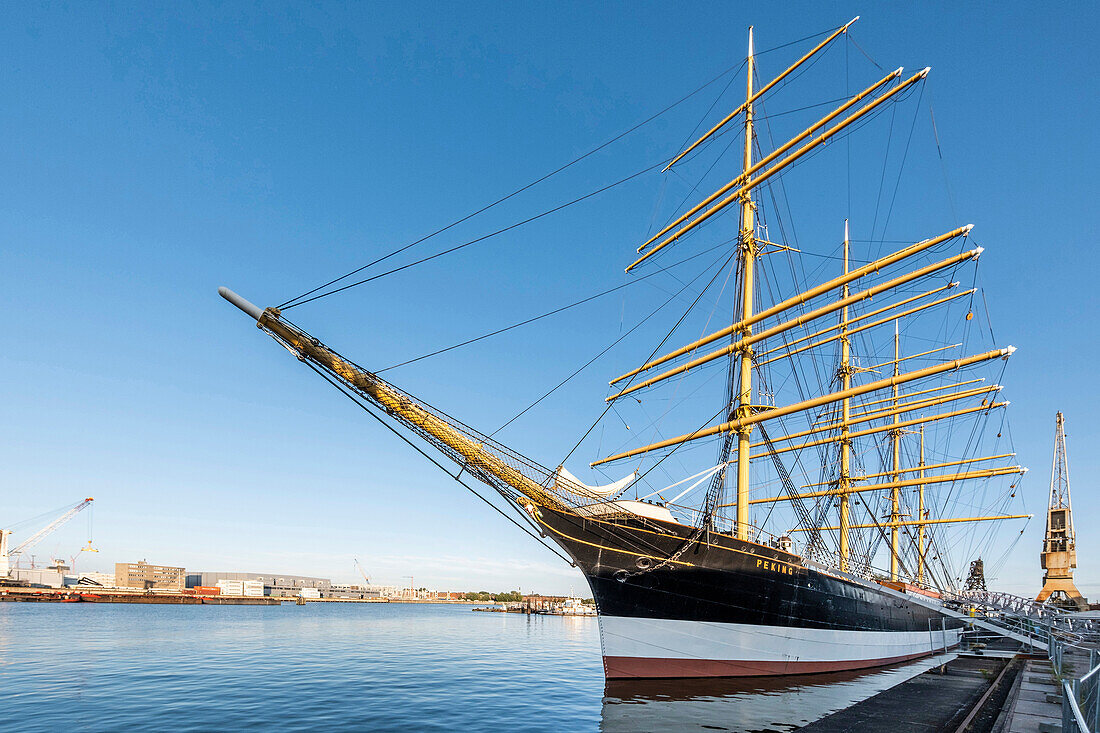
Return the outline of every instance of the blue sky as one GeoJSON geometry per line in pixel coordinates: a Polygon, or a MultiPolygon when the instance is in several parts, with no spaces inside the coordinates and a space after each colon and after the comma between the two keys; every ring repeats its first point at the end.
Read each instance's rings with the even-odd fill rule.
{"type": "MultiPolygon", "coordinates": [[[[742,59],[749,23],[762,50],[862,17],[851,32],[859,47],[885,68],[933,66],[907,165],[914,170],[886,236],[921,238],[961,223],[972,222],[985,253],[981,273],[997,338],[1020,348],[1004,377],[1019,461],[1033,468],[1025,485],[1029,511],[1044,507],[1056,409],[1066,413],[1083,591],[1100,597],[1095,495],[1097,308],[1095,7],[1083,3],[1035,10],[1023,4],[731,3],[701,4],[268,4],[258,5],[8,5],[0,67],[6,102],[0,109],[0,255],[8,348],[0,350],[2,513],[8,524],[93,495],[96,554],[79,560],[88,569],[141,558],[201,570],[277,570],[352,580],[356,555],[379,581],[456,588],[580,590],[584,580],[336,395],[215,295],[223,283],[262,305],[275,304],[479,208],[641,121],[742,59]],[[944,160],[942,168],[925,116],[931,101],[944,160]]],[[[653,172],[598,198],[449,257],[289,312],[294,320],[366,367],[381,368],[623,282],[623,272],[666,184],[653,172]]],[[[391,372],[388,378],[470,424],[492,431],[594,353],[655,296],[653,290],[633,298],[610,297],[552,320],[391,372]]],[[[426,254],[522,218],[632,173],[673,152],[716,96],[717,87],[546,184],[412,251],[426,254]]],[[[499,436],[515,448],[552,466],[594,418],[619,361],[600,363],[499,436]]],[[[996,585],[1025,594],[1038,591],[1041,517],[1031,523],[996,585]]],[[[71,555],[86,537],[78,520],[41,545],[40,551],[71,555]]],[[[854,46],[848,48],[853,91],[881,75],[854,46]]],[[[763,56],[761,73],[776,73],[804,44],[763,56]]],[[[809,216],[838,220],[845,215],[821,202],[809,216]]],[[[833,55],[819,72],[844,74],[844,57],[833,55]]]]}

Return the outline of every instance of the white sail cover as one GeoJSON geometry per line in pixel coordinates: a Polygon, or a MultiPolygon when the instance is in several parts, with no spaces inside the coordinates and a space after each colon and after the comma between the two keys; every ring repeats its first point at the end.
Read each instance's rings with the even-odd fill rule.
{"type": "Polygon", "coordinates": [[[638,471],[633,472],[627,476],[611,484],[600,486],[593,486],[585,484],[578,479],[563,466],[559,466],[556,472],[555,485],[559,485],[564,489],[583,495],[588,495],[594,498],[600,499],[609,497],[619,493],[635,481],[638,475],[638,471]]]}

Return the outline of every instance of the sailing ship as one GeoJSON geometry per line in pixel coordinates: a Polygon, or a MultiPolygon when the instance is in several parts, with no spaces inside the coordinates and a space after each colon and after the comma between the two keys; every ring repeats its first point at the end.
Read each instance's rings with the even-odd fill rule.
{"type": "MultiPolygon", "coordinates": [[[[846,219],[833,275],[765,299],[760,275],[769,256],[797,260],[801,251],[767,229],[763,191],[791,166],[851,132],[921,83],[930,70],[889,72],[765,155],[758,148],[757,122],[766,96],[847,32],[854,20],[836,29],[771,81],[759,86],[751,28],[749,32],[745,100],[664,167],[684,166],[713,140],[739,126],[740,169],[732,179],[670,221],[639,247],[627,273],[640,271],[674,250],[688,248],[705,223],[740,217],[724,263],[734,289],[731,322],[675,349],[662,349],[676,325],[641,364],[612,379],[604,413],[641,405],[641,398],[703,374],[722,378],[719,410],[700,427],[599,457],[591,469],[638,460],[637,468],[620,480],[601,485],[585,483],[562,464],[549,468],[421,400],[340,354],[288,319],[279,307],[262,309],[225,287],[218,291],[297,358],[378,417],[414,435],[458,467],[458,474],[473,477],[497,491],[519,518],[564,550],[586,577],[597,606],[607,679],[779,675],[859,669],[931,655],[957,645],[963,621],[945,605],[961,581],[948,556],[968,549],[945,533],[957,527],[990,527],[1031,515],[1006,513],[1024,469],[1012,463],[1012,452],[984,454],[985,445],[1001,446],[1005,401],[998,398],[1001,387],[974,373],[1000,369],[1014,350],[1010,345],[959,352],[983,336],[972,328],[976,288],[964,289],[954,276],[975,265],[983,248],[971,246],[968,225],[875,256],[869,243],[857,259],[846,219]],[[902,352],[910,330],[936,313],[934,336],[962,333],[961,341],[902,352]],[[655,468],[667,469],[672,456],[703,462],[704,469],[652,492],[655,468]],[[804,375],[821,364],[829,353],[826,377],[815,386],[804,375]],[[797,383],[798,397],[790,399],[780,382],[797,383]],[[1001,514],[974,515],[978,507],[1000,506],[1001,514]],[[717,446],[717,460],[702,455],[705,446],[717,446]],[[888,568],[874,565],[885,554],[888,568]],[[961,506],[969,517],[950,514],[961,506]]],[[[674,393],[665,404],[686,409],[698,404],[674,393]]]]}

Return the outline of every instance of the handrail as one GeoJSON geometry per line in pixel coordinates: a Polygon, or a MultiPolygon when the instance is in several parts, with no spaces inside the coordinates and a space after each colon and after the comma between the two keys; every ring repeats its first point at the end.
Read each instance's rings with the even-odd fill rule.
{"type": "Polygon", "coordinates": [[[1070,733],[1070,728],[1066,725],[1071,722],[1077,726],[1077,730],[1081,733],[1091,733],[1078,704],[1073,690],[1070,686],[1068,681],[1063,681],[1063,720],[1062,727],[1063,733],[1070,733]],[[1072,715],[1073,721],[1067,720],[1067,712],[1072,715]],[[1068,705],[1069,711],[1065,710],[1068,705]]]}
{"type": "MultiPolygon", "coordinates": [[[[1097,723],[1100,719],[1100,687],[1097,680],[1090,679],[1100,671],[1100,660],[1095,649],[1089,649],[1089,662],[1092,668],[1082,677],[1072,681],[1063,681],[1062,730],[1066,733],[1087,733],[1097,728],[1097,723]],[[1089,727],[1088,719],[1092,721],[1092,728],[1089,727]]],[[[1065,644],[1057,644],[1060,658],[1065,644]]]]}
{"type": "Polygon", "coordinates": [[[1100,664],[1089,671],[1084,677],[1080,678],[1079,682],[1083,682],[1090,677],[1100,671],[1100,664]]]}

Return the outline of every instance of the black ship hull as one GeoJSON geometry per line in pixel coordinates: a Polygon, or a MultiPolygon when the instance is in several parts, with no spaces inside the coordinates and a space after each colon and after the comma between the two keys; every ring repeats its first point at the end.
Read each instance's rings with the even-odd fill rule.
{"type": "Polygon", "coordinates": [[[688,545],[693,529],[680,524],[627,515],[594,518],[542,508],[535,514],[545,533],[567,551],[588,579],[599,613],[605,673],[608,679],[648,677],[720,677],[801,674],[866,668],[891,664],[940,652],[957,644],[962,621],[939,610],[938,601],[804,562],[797,555],[711,531],[688,545]]]}

